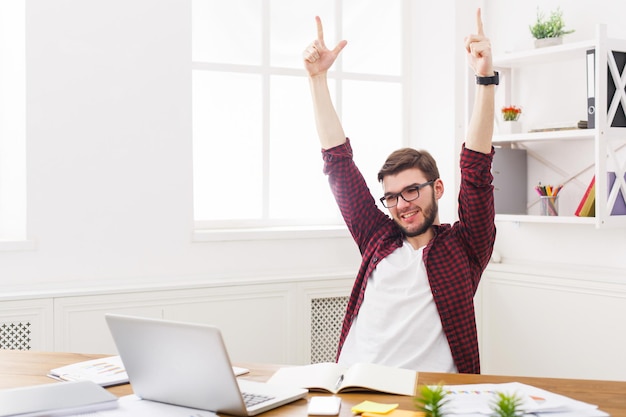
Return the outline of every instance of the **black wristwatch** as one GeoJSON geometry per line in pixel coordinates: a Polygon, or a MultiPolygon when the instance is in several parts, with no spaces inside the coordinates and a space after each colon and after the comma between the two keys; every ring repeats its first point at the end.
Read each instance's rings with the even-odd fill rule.
{"type": "Polygon", "coordinates": [[[481,85],[498,85],[499,83],[499,73],[496,71],[494,71],[494,75],[492,76],[483,77],[479,76],[476,76],[476,84],[481,85]]]}

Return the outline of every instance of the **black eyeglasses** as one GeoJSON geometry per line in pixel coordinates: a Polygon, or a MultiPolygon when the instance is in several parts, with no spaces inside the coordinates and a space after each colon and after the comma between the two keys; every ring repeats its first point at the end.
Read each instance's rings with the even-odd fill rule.
{"type": "Polygon", "coordinates": [[[394,208],[398,203],[399,196],[400,198],[401,196],[404,201],[409,202],[413,201],[419,198],[420,194],[420,189],[426,186],[433,184],[435,180],[433,180],[420,184],[412,185],[406,188],[399,193],[386,195],[380,198],[380,200],[384,207],[389,208],[394,208]]]}

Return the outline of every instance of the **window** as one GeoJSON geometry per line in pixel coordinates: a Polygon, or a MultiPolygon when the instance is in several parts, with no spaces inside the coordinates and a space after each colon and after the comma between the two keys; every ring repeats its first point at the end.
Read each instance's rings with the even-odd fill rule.
{"type": "Polygon", "coordinates": [[[25,144],[25,3],[21,0],[3,0],[0,4],[0,241],[4,242],[0,248],[5,248],[8,241],[24,241],[26,237],[26,175],[25,144]]]}
{"type": "Polygon", "coordinates": [[[252,228],[291,226],[342,225],[342,222],[322,170],[322,161],[315,127],[307,77],[302,64],[302,51],[316,36],[315,15],[322,17],[326,45],[331,48],[341,39],[348,39],[348,45],[329,73],[330,87],[346,132],[353,142],[356,161],[365,174],[371,189],[382,193],[376,174],[385,157],[393,150],[407,142],[404,127],[406,78],[403,55],[405,35],[403,30],[404,0],[318,0],[305,2],[289,0],[194,0],[192,6],[194,217],[197,229],[252,228]]]}

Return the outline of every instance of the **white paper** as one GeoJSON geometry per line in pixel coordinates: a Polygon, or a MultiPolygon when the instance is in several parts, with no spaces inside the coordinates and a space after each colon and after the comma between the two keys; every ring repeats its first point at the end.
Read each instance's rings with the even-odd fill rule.
{"type": "MultiPolygon", "coordinates": [[[[90,380],[102,386],[108,386],[128,383],[129,379],[122,361],[119,355],[78,362],[51,370],[48,376],[55,379],[65,381],[71,381],[90,380]]],[[[240,367],[233,366],[233,372],[237,376],[249,373],[249,369],[240,367]]]]}
{"type": "Polygon", "coordinates": [[[128,377],[123,364],[119,356],[112,356],[91,360],[83,361],[57,368],[51,370],[49,376],[55,379],[69,381],[90,380],[102,386],[107,386],[120,384],[128,382],[128,377]]]}
{"type": "Polygon", "coordinates": [[[516,394],[522,401],[521,409],[527,413],[535,413],[539,415],[548,414],[554,417],[564,417],[572,415],[581,416],[606,416],[607,414],[597,409],[596,405],[586,403],[525,384],[514,382],[513,383],[495,384],[448,385],[443,387],[448,393],[449,402],[446,406],[446,410],[449,415],[457,415],[467,417],[478,415],[491,415],[493,412],[491,408],[496,398],[496,393],[516,394]]]}
{"type": "Polygon", "coordinates": [[[218,417],[215,413],[208,411],[178,406],[162,403],[147,400],[143,400],[135,395],[130,395],[119,398],[118,403],[119,407],[117,409],[102,411],[93,413],[74,415],[77,417],[218,417]]]}

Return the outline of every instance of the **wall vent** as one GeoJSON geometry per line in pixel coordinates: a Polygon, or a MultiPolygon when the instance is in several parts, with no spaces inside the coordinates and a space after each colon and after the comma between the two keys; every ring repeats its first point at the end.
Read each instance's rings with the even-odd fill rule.
{"type": "Polygon", "coordinates": [[[30,350],[31,346],[30,345],[31,340],[30,337],[31,332],[30,328],[31,324],[30,322],[6,322],[1,324],[0,325],[0,349],[25,350],[30,350]]]}
{"type": "Polygon", "coordinates": [[[330,362],[335,361],[338,342],[342,323],[348,300],[347,296],[339,297],[316,298],[311,300],[311,363],[330,362]]]}

